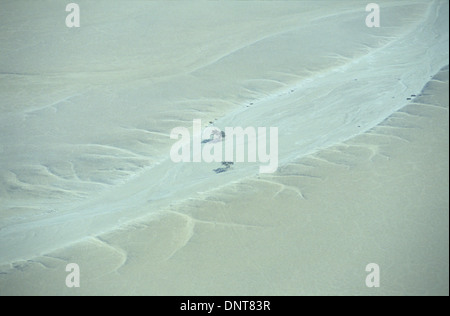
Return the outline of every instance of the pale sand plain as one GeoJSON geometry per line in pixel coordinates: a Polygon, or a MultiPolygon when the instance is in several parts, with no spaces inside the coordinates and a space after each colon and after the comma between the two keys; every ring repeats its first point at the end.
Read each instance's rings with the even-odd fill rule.
{"type": "MultiPolygon", "coordinates": [[[[0,294],[74,294],[229,295],[357,295],[448,294],[448,67],[438,72],[448,61],[448,10],[447,2],[384,2],[384,27],[370,31],[362,22],[367,13],[352,1],[333,6],[307,6],[303,3],[267,3],[255,13],[251,4],[223,4],[216,17],[229,24],[230,13],[241,12],[232,26],[201,33],[217,22],[186,18],[181,4],[159,10],[176,13],[159,19],[160,31],[176,24],[168,18],[183,20],[191,29],[181,27],[179,36],[164,41],[166,34],[152,35],[159,44],[150,53],[144,44],[131,51],[102,54],[105,61],[86,66],[84,61],[99,58],[95,49],[82,52],[79,62],[65,64],[58,53],[42,64],[55,68],[47,73],[19,50],[7,51],[11,63],[2,62],[2,97],[2,145],[2,202],[0,294]],[[215,175],[211,163],[174,164],[167,157],[172,142],[168,136],[173,126],[189,126],[196,117],[219,126],[277,126],[279,130],[280,166],[276,174],[257,174],[258,165],[236,164],[226,173],[215,175]],[[67,288],[65,266],[74,261],[81,269],[81,288],[67,288]],[[377,263],[382,271],[380,288],[366,288],[366,264],[377,263]],[[51,93],[41,93],[44,83],[55,85],[51,93]],[[184,54],[175,54],[177,44],[184,54]],[[332,26],[342,31],[329,33],[332,26]],[[162,65],[158,56],[169,60],[162,65]]],[[[85,42],[93,34],[109,34],[111,24],[104,21],[88,26],[99,32],[79,34],[85,42]]],[[[149,17],[135,8],[128,10],[137,25],[149,17]]],[[[196,14],[204,5],[183,4],[196,14]]],[[[91,13],[97,22],[103,13],[92,8],[91,13]]],[[[38,41],[36,54],[48,52],[38,41]]]]}
{"type": "Polygon", "coordinates": [[[95,294],[202,295],[448,295],[449,244],[448,155],[448,67],[429,82],[419,97],[374,128],[352,139],[286,165],[273,175],[253,177],[228,186],[213,194],[169,208],[157,218],[143,219],[114,231],[87,239],[71,246],[31,260],[14,263],[0,275],[3,294],[95,294]],[[67,273],[64,266],[72,261],[78,263],[81,271],[81,288],[67,288],[64,284],[67,273]],[[380,288],[369,288],[365,286],[366,266],[369,262],[380,265],[380,288]]]}

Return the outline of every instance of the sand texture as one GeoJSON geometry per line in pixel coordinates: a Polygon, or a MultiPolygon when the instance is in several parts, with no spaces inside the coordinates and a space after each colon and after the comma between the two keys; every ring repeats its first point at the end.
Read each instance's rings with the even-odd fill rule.
{"type": "Polygon", "coordinates": [[[118,1],[111,7],[101,2],[81,1],[81,28],[69,29],[64,24],[64,7],[47,2],[7,1],[0,15],[0,97],[0,295],[449,295],[449,136],[448,1],[430,1],[381,1],[381,28],[367,28],[365,1],[168,2],[118,1]],[[258,173],[261,163],[175,162],[170,158],[171,131],[175,126],[193,130],[194,119],[222,130],[229,126],[278,128],[278,170],[273,173],[258,173]],[[367,288],[365,266],[371,262],[380,265],[380,288],[367,288]],[[77,263],[80,268],[80,288],[68,288],[65,283],[67,263],[77,263]]]}

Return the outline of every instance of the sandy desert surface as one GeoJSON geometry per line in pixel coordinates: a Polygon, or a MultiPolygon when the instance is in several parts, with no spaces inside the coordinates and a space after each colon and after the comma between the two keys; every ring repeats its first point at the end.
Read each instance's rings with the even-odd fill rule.
{"type": "Polygon", "coordinates": [[[0,295],[449,295],[449,191],[448,1],[380,1],[380,27],[366,27],[366,1],[348,1],[180,2],[114,1],[80,1],[80,28],[67,28],[65,4],[31,1],[4,1],[0,15],[0,295]],[[277,128],[277,170],[272,173],[259,173],[260,162],[237,162],[219,173],[221,162],[174,162],[169,152],[176,141],[169,137],[173,128],[184,127],[196,138],[193,121],[222,130],[228,127],[277,128]],[[375,262],[380,268],[380,287],[367,287],[365,267],[375,262]],[[76,263],[80,269],[80,287],[66,287],[68,263],[76,263]]]}

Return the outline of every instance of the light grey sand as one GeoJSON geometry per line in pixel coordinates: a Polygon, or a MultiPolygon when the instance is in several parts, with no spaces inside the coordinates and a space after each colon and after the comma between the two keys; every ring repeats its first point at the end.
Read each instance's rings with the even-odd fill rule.
{"type": "MultiPolygon", "coordinates": [[[[147,45],[115,51],[99,44],[130,37],[131,29],[120,31],[121,23],[106,23],[99,8],[90,7],[94,19],[77,33],[82,39],[66,45],[68,55],[72,45],[90,40],[98,49],[86,50],[69,64],[61,51],[48,57],[49,41],[59,48],[70,32],[64,29],[55,37],[51,18],[58,9],[43,10],[44,38],[36,37],[32,51],[16,43],[4,51],[8,59],[2,59],[2,105],[1,145],[2,158],[0,253],[3,263],[0,276],[0,294],[337,294],[448,294],[448,93],[448,71],[439,74],[413,103],[403,108],[408,101],[448,59],[448,18],[437,10],[448,3],[419,1],[405,6],[404,2],[385,2],[383,29],[369,31],[362,22],[367,12],[350,2],[331,7],[314,6],[303,11],[301,2],[284,7],[269,3],[251,20],[253,12],[226,3],[218,16],[226,22],[231,12],[244,12],[230,28],[216,27],[218,42],[210,41],[204,24],[221,25],[197,19],[191,22],[197,37],[188,37],[190,28],[178,28],[179,40],[166,40],[168,33],[143,34],[141,27],[132,39],[154,35],[147,42],[161,43],[150,53],[147,45]],[[215,176],[210,165],[157,165],[170,146],[169,130],[176,125],[190,126],[193,117],[207,121],[218,117],[216,124],[277,125],[283,132],[280,141],[282,163],[277,174],[256,176],[244,167],[215,176]],[[77,262],[81,269],[81,288],[65,287],[66,263],[77,262]],[[366,264],[378,263],[381,270],[381,287],[376,289],[365,287],[366,264]],[[113,69],[94,68],[101,56],[113,69]],[[337,24],[347,31],[328,37],[337,24]],[[186,45],[186,41],[211,44],[202,47],[186,45]],[[176,47],[183,48],[183,58],[179,58],[176,47]],[[253,61],[259,56],[264,67],[253,61]]],[[[153,24],[164,30],[187,13],[176,8],[173,18],[153,24]]],[[[136,8],[127,10],[130,20],[147,21],[136,8]]],[[[9,30],[2,35],[9,40],[21,37],[9,30]]],[[[23,27],[24,35],[37,27],[23,27]]],[[[195,13],[200,8],[184,5],[195,13]]]]}

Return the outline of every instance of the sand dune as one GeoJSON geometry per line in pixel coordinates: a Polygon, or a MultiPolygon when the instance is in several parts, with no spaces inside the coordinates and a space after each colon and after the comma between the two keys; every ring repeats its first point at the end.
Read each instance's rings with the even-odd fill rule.
{"type": "Polygon", "coordinates": [[[365,2],[344,1],[327,6],[305,2],[264,2],[257,8],[251,3],[138,3],[133,8],[121,2],[111,8],[80,1],[86,16],[80,29],[52,28],[58,9],[49,4],[36,4],[22,12],[19,4],[7,4],[10,14],[2,28],[5,57],[1,59],[0,172],[0,294],[10,294],[294,295],[309,294],[348,294],[381,295],[448,294],[448,190],[448,146],[448,65],[448,40],[448,5],[445,1],[381,2],[383,27],[370,29],[365,26],[365,2]],[[235,163],[226,173],[214,174],[217,163],[175,163],[169,158],[171,129],[177,126],[192,128],[193,119],[202,119],[203,125],[278,127],[279,167],[275,174],[258,174],[258,163],[235,163]],[[381,266],[382,275],[381,288],[365,287],[365,266],[373,261],[381,266]],[[66,263],[77,262],[81,268],[81,288],[65,287],[66,263]],[[17,29],[21,19],[32,16],[33,9],[42,13],[38,37],[31,37],[26,45],[19,40],[36,32],[28,23],[17,29]]]}
{"type": "Polygon", "coordinates": [[[249,178],[218,190],[214,193],[168,208],[158,216],[152,216],[127,224],[112,232],[90,237],[69,247],[3,268],[2,281],[3,294],[140,294],[163,295],[292,295],[312,294],[341,295],[442,295],[448,292],[448,67],[431,80],[415,101],[390,116],[376,127],[357,137],[282,166],[276,174],[249,178]],[[69,289],[64,286],[65,264],[76,261],[81,267],[82,283],[81,288],[69,289]],[[381,266],[382,276],[380,288],[372,289],[365,286],[365,265],[374,261],[381,266]]]}

